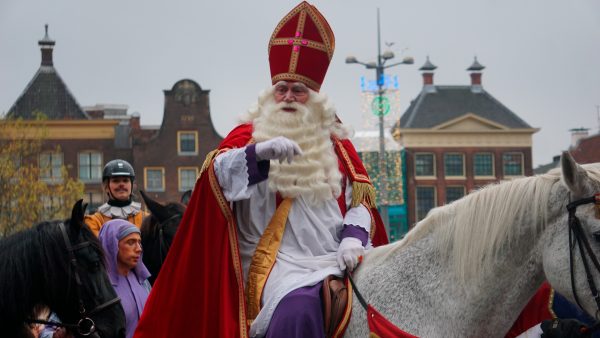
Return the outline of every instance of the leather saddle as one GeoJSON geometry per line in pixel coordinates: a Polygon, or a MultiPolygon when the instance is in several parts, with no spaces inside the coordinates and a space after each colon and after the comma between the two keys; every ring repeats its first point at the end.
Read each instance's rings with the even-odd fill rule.
{"type": "Polygon", "coordinates": [[[322,289],[322,298],[323,308],[324,326],[326,337],[335,337],[342,336],[345,330],[348,320],[344,324],[342,322],[347,311],[348,301],[348,288],[347,288],[343,278],[330,275],[324,279],[322,289]],[[341,322],[343,327],[340,327],[341,322]]]}

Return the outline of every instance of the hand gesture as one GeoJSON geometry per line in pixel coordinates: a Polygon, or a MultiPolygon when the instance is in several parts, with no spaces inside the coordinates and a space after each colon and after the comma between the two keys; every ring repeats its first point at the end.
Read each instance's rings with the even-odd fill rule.
{"type": "Polygon", "coordinates": [[[256,155],[258,160],[271,160],[278,159],[281,164],[286,158],[288,163],[292,162],[294,156],[298,155],[302,155],[302,151],[297,143],[282,136],[280,136],[275,138],[265,141],[257,143],[255,147],[256,155]]]}

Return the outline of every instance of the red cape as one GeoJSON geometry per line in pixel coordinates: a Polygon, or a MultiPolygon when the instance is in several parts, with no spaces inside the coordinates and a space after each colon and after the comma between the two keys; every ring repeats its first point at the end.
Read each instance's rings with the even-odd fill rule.
{"type": "MultiPolygon", "coordinates": [[[[248,337],[248,327],[246,321],[244,288],[238,246],[235,218],[216,181],[212,165],[203,171],[197,181],[191,198],[165,262],[149,296],[135,333],[134,338],[167,337],[248,337]]],[[[340,160],[349,179],[354,182],[352,178],[365,179],[366,171],[350,142],[346,140],[338,140],[343,146],[347,160],[340,160]]],[[[219,150],[244,147],[251,140],[252,126],[247,123],[234,129],[219,146],[219,150]]],[[[387,244],[387,236],[377,210],[371,209],[375,225],[372,241],[374,245],[387,244]]]]}

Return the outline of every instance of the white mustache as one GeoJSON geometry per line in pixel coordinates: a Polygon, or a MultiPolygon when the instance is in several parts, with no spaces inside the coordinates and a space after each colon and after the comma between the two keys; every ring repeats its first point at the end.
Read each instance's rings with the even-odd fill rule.
{"type": "Polygon", "coordinates": [[[299,103],[295,102],[288,103],[284,102],[279,102],[281,103],[277,103],[275,107],[276,107],[277,110],[282,110],[288,108],[299,110],[302,106],[299,103]]]}

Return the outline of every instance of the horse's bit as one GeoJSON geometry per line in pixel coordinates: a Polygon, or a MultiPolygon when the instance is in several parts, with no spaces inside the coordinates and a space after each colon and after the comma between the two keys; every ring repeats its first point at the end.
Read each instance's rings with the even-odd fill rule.
{"type": "MultiPolygon", "coordinates": [[[[600,295],[592,274],[589,261],[590,260],[598,272],[600,272],[600,262],[592,250],[591,246],[580,222],[576,215],[576,208],[582,205],[594,203],[595,207],[596,218],[600,218],[600,193],[593,196],[577,200],[572,202],[567,205],[568,214],[569,234],[570,269],[572,290],[575,299],[579,307],[583,309],[576,291],[575,283],[574,266],[573,260],[575,243],[577,242],[589,287],[597,306],[596,319],[598,319],[600,312],[600,295]]],[[[600,322],[598,322],[590,328],[590,332],[596,331],[600,329],[600,322]]],[[[592,234],[596,237],[600,236],[598,233],[592,234]]]]}
{"type": "Polygon", "coordinates": [[[97,306],[92,310],[88,312],[86,310],[81,297],[81,290],[83,286],[78,271],[77,261],[74,252],[90,245],[89,241],[82,242],[74,246],[72,246],[67,234],[64,223],[60,222],[59,225],[69,255],[70,263],[70,267],[74,271],[74,275],[76,283],[79,307],[80,319],[76,324],[68,324],[59,322],[42,320],[28,320],[29,323],[34,323],[45,324],[60,327],[64,327],[77,330],[77,333],[82,336],[88,336],[95,332],[96,330],[95,322],[89,317],[104,310],[111,306],[120,303],[120,296],[115,298],[97,306]]]}

